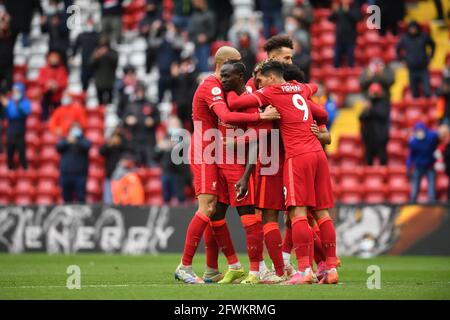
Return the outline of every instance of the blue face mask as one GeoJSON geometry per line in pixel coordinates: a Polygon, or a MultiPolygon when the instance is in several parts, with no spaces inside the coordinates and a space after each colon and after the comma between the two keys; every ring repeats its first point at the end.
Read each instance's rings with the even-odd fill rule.
{"type": "Polygon", "coordinates": [[[82,130],[78,127],[72,127],[69,134],[74,137],[77,138],[81,137],[82,135],[82,130]]]}

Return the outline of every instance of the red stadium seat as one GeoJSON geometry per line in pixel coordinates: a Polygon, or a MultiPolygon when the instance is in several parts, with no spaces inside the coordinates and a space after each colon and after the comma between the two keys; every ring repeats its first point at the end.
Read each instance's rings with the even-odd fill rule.
{"type": "Polygon", "coordinates": [[[149,179],[145,185],[144,187],[146,195],[147,194],[161,194],[162,190],[162,186],[161,181],[160,179],[149,179]]]}
{"type": "Polygon", "coordinates": [[[360,88],[359,80],[358,77],[348,77],[344,85],[346,94],[347,93],[359,93],[361,89],[360,88]]]}
{"type": "Polygon", "coordinates": [[[88,129],[85,134],[85,137],[94,145],[101,145],[104,143],[104,139],[103,130],[93,129],[88,129]]]}
{"type": "Polygon", "coordinates": [[[32,147],[30,148],[36,149],[41,145],[41,141],[38,135],[35,131],[27,131],[25,135],[25,139],[27,146],[28,147],[32,147]]]}
{"type": "Polygon", "coordinates": [[[87,193],[92,194],[96,196],[101,196],[103,192],[103,188],[102,185],[98,179],[93,178],[89,178],[86,186],[87,193]]]}
{"type": "Polygon", "coordinates": [[[363,199],[361,193],[362,192],[346,191],[342,191],[340,195],[340,202],[344,204],[354,204],[361,203],[363,199]]]}
{"type": "Polygon", "coordinates": [[[48,205],[55,204],[55,197],[51,195],[43,194],[37,194],[36,197],[35,201],[37,205],[48,205]]]}
{"type": "Polygon", "coordinates": [[[443,193],[447,192],[447,191],[449,187],[449,180],[446,174],[442,172],[439,172],[437,176],[436,187],[436,188],[438,192],[443,192],[443,193]]]}
{"type": "Polygon", "coordinates": [[[31,193],[25,194],[26,193],[18,194],[16,195],[14,199],[14,205],[23,206],[31,205],[34,204],[35,195],[30,192],[31,193]]]}
{"type": "Polygon", "coordinates": [[[89,172],[88,174],[89,178],[94,178],[102,182],[105,176],[105,171],[104,166],[99,165],[94,163],[89,166],[89,172]]]}
{"type": "Polygon", "coordinates": [[[30,131],[34,133],[38,133],[40,132],[42,123],[38,115],[35,115],[31,114],[31,115],[27,117],[26,124],[27,132],[30,131]]]}
{"type": "Polygon", "coordinates": [[[46,145],[42,147],[41,152],[41,161],[47,162],[51,162],[55,164],[57,164],[59,161],[60,157],[57,151],[56,152],[56,147],[54,144],[53,146],[49,145],[46,145]]]}
{"type": "Polygon", "coordinates": [[[99,153],[99,148],[96,146],[94,146],[90,148],[89,153],[89,157],[90,165],[94,164],[95,163],[96,165],[103,166],[105,161],[103,156],[99,153]]]}
{"type": "Polygon", "coordinates": [[[39,179],[45,178],[50,180],[54,182],[55,184],[58,179],[60,174],[58,167],[53,163],[46,163],[40,167],[38,171],[38,175],[39,179]]]}
{"type": "Polygon", "coordinates": [[[58,196],[60,194],[58,186],[56,185],[54,181],[46,179],[39,179],[37,185],[37,194],[40,195],[45,195],[50,196],[54,198],[58,196]]]}
{"type": "Polygon", "coordinates": [[[43,145],[54,147],[52,148],[55,149],[56,145],[58,142],[58,138],[55,134],[51,132],[47,129],[45,129],[42,134],[41,139],[43,145]]]}
{"type": "Polygon", "coordinates": [[[87,121],[89,130],[90,129],[93,129],[98,130],[103,132],[104,128],[104,120],[102,116],[96,116],[98,115],[94,116],[88,117],[88,121],[87,121]]]}
{"type": "Polygon", "coordinates": [[[154,168],[147,168],[147,174],[148,178],[160,178],[162,171],[161,173],[161,168],[157,167],[152,167],[154,168]]]}

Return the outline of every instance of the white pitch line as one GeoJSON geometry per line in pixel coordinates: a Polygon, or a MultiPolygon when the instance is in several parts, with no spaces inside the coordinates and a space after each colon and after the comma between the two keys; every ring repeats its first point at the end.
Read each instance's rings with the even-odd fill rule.
{"type": "MultiPolygon", "coordinates": [[[[81,288],[99,288],[120,287],[129,287],[136,286],[143,287],[164,286],[170,286],[179,285],[177,284],[125,284],[113,284],[111,285],[81,285],[81,288]]],[[[37,289],[58,288],[66,288],[66,286],[61,286],[44,285],[40,286],[18,286],[0,287],[0,291],[2,289],[37,289]]]]}

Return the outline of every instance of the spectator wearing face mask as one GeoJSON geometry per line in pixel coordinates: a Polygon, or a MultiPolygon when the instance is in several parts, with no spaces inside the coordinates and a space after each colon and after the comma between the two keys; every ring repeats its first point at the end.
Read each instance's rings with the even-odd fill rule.
{"type": "Polygon", "coordinates": [[[199,73],[193,60],[192,57],[186,57],[178,64],[174,64],[171,71],[172,73],[172,81],[174,85],[174,101],[176,105],[176,109],[177,115],[183,123],[183,127],[191,131],[193,130],[192,115],[192,102],[195,91],[198,85],[198,81],[197,81],[199,73]]]}
{"type": "Polygon", "coordinates": [[[414,127],[414,134],[412,138],[409,142],[409,155],[406,163],[411,179],[411,185],[412,189],[411,194],[411,201],[416,203],[418,194],[420,190],[420,184],[423,176],[426,176],[428,181],[428,201],[432,202],[436,200],[436,189],[435,185],[436,179],[436,174],[434,166],[436,160],[434,154],[438,146],[439,140],[437,132],[427,128],[423,122],[418,122],[414,127]]]}
{"type": "Polygon", "coordinates": [[[237,47],[241,55],[241,59],[244,64],[246,66],[245,83],[251,76],[252,78],[252,70],[256,63],[256,52],[254,52],[251,46],[252,41],[251,40],[251,36],[250,34],[246,32],[242,32],[239,36],[239,43],[238,47],[237,47]]]}
{"type": "MultiPolygon", "coordinates": [[[[172,158],[172,151],[176,148],[179,150],[187,150],[187,148],[183,149],[189,142],[182,140],[177,141],[176,139],[180,139],[181,130],[181,120],[174,116],[170,116],[167,122],[167,129],[163,138],[158,143],[156,147],[156,157],[161,164],[162,172],[162,177],[161,175],[164,203],[169,204],[174,196],[182,204],[185,200],[184,188],[191,180],[189,167],[185,164],[175,164],[172,158]]],[[[175,153],[180,156],[183,157],[183,153],[175,153]]]]}
{"type": "Polygon", "coordinates": [[[41,22],[41,32],[49,34],[49,50],[56,51],[60,53],[62,63],[67,67],[67,50],[70,46],[69,31],[67,24],[67,18],[65,10],[64,4],[56,0],[50,0],[44,16],[41,22]]]}
{"type": "Polygon", "coordinates": [[[105,176],[104,185],[103,200],[105,204],[113,204],[113,199],[111,185],[111,179],[114,171],[118,164],[120,160],[127,150],[127,149],[121,128],[117,127],[114,131],[111,136],[107,139],[106,143],[101,147],[99,151],[101,155],[105,158],[105,176]]]}
{"type": "Polygon", "coordinates": [[[136,87],[138,83],[138,80],[135,67],[131,65],[126,65],[123,69],[123,77],[117,81],[116,89],[118,97],[117,114],[118,118],[122,118],[126,107],[131,101],[131,99],[135,93],[136,87]]]}
{"type": "Polygon", "coordinates": [[[88,89],[90,81],[93,76],[93,71],[89,64],[89,60],[96,48],[100,37],[100,33],[95,29],[95,24],[93,19],[90,15],[86,21],[84,31],[78,35],[72,47],[72,58],[75,57],[79,50],[81,51],[81,80],[83,91],[85,91],[88,89]]]}
{"type": "Polygon", "coordinates": [[[160,121],[160,113],[157,107],[152,106],[147,99],[145,95],[146,91],[146,87],[140,82],[137,86],[133,101],[129,103],[125,111],[123,119],[124,127],[130,138],[130,143],[133,149],[134,154],[137,166],[152,166],[154,162],[154,150],[156,143],[156,138],[155,133],[160,121]]]}
{"type": "Polygon", "coordinates": [[[390,104],[388,99],[383,94],[383,89],[379,83],[373,83],[369,88],[368,92],[369,96],[369,100],[360,116],[362,138],[365,148],[365,159],[368,166],[373,165],[374,158],[378,158],[381,165],[387,165],[387,145],[389,137],[390,104]]]}
{"type": "Polygon", "coordinates": [[[190,19],[188,29],[190,38],[195,44],[195,54],[197,61],[197,65],[201,73],[202,72],[208,72],[210,69],[208,64],[208,60],[210,55],[210,45],[213,40],[216,33],[214,13],[208,9],[207,2],[206,0],[192,0],[193,7],[193,12],[190,19]]]}
{"type": "Polygon", "coordinates": [[[87,115],[85,107],[78,102],[74,100],[70,92],[65,92],[61,101],[61,106],[56,109],[49,120],[49,129],[55,134],[59,137],[66,137],[68,134],[70,129],[74,123],[78,123],[83,131],[87,129],[87,115]]]}
{"type": "Polygon", "coordinates": [[[309,82],[310,76],[310,72],[311,60],[310,55],[307,49],[303,47],[303,46],[299,41],[294,39],[293,41],[294,49],[294,53],[292,59],[293,63],[296,65],[303,71],[305,79],[305,82],[309,82]]]}
{"type": "Polygon", "coordinates": [[[422,84],[423,94],[427,97],[431,96],[430,78],[429,77],[428,66],[435,52],[435,44],[431,37],[426,33],[422,31],[420,25],[415,21],[411,21],[408,26],[407,32],[401,37],[396,49],[398,58],[405,61],[408,69],[410,86],[413,96],[416,98],[420,96],[419,85],[422,84]]]}
{"type": "Polygon", "coordinates": [[[143,205],[145,201],[145,195],[143,186],[141,180],[137,174],[133,154],[124,154],[122,157],[112,175],[111,183],[113,202],[116,205],[143,205]]]}
{"type": "Polygon", "coordinates": [[[108,39],[102,36],[99,41],[98,46],[90,57],[89,66],[93,71],[99,104],[103,105],[112,103],[113,98],[113,89],[116,76],[116,71],[118,64],[118,53],[110,47],[110,43],[108,39]]]}
{"type": "Polygon", "coordinates": [[[14,170],[14,156],[17,150],[19,156],[20,164],[24,169],[28,169],[28,165],[26,157],[26,144],[25,140],[26,126],[26,120],[31,111],[31,102],[24,96],[25,90],[25,86],[19,82],[13,85],[12,93],[12,97],[9,99],[2,97],[0,103],[8,123],[7,134],[7,161],[9,170],[14,170]]]}
{"type": "Polygon", "coordinates": [[[42,113],[41,117],[43,121],[47,121],[51,112],[61,104],[62,95],[67,86],[68,78],[67,72],[61,61],[59,53],[55,51],[50,51],[47,58],[48,63],[44,67],[40,69],[37,81],[42,88],[43,96],[41,102],[42,113]]]}
{"type": "Polygon", "coordinates": [[[162,18],[162,0],[146,0],[145,10],[145,14],[144,16],[139,23],[139,31],[142,36],[146,38],[149,34],[153,22],[162,18]]]}
{"type": "Polygon", "coordinates": [[[336,39],[335,48],[334,67],[338,69],[341,65],[341,60],[343,56],[346,56],[348,67],[354,67],[354,51],[356,43],[357,31],[357,23],[361,18],[359,9],[356,3],[351,0],[341,0],[339,1],[333,2],[333,12],[329,18],[329,20],[336,23],[336,39]]]}
{"type": "Polygon", "coordinates": [[[360,87],[364,92],[367,97],[368,95],[368,89],[373,83],[377,83],[381,85],[383,89],[383,95],[389,98],[390,96],[390,88],[394,82],[394,72],[388,67],[384,63],[380,58],[373,58],[370,62],[368,66],[364,70],[360,77],[360,87]]]}
{"type": "Polygon", "coordinates": [[[102,32],[108,40],[117,44],[121,42],[122,28],[122,24],[123,4],[124,0],[98,0],[101,5],[101,13],[102,15],[101,20],[102,28],[102,32]]]}
{"type": "Polygon", "coordinates": [[[294,41],[296,41],[307,51],[309,51],[310,47],[310,37],[309,33],[306,29],[302,29],[297,19],[292,16],[287,16],[285,19],[284,26],[286,34],[294,41]]]}
{"type": "Polygon", "coordinates": [[[91,142],[84,137],[83,131],[78,123],[74,123],[71,128],[67,137],[61,138],[56,147],[58,152],[60,155],[60,182],[63,194],[63,198],[65,203],[77,202],[84,203],[86,198],[86,185],[88,173],[89,161],[89,150],[91,146],[91,142]]]}

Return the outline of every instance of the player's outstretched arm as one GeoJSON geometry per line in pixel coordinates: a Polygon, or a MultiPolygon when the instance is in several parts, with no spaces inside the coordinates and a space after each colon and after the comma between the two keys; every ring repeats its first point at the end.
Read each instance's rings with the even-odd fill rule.
{"type": "Polygon", "coordinates": [[[248,106],[244,106],[234,103],[233,102],[237,99],[239,99],[240,95],[239,95],[234,91],[229,91],[227,94],[227,99],[228,105],[230,110],[235,111],[240,110],[244,110],[249,108],[248,106]]]}
{"type": "Polygon", "coordinates": [[[257,108],[261,106],[261,102],[255,94],[248,94],[246,95],[236,96],[231,99],[231,101],[228,101],[229,107],[232,110],[240,109],[253,108],[257,108]]]}
{"type": "Polygon", "coordinates": [[[267,108],[263,113],[251,113],[231,112],[226,105],[221,103],[222,104],[217,104],[213,105],[212,110],[218,117],[221,120],[225,123],[233,124],[248,123],[257,122],[260,120],[268,121],[275,120],[280,118],[280,116],[276,109],[272,107],[267,108]]]}

